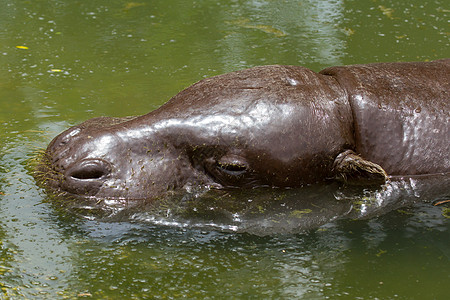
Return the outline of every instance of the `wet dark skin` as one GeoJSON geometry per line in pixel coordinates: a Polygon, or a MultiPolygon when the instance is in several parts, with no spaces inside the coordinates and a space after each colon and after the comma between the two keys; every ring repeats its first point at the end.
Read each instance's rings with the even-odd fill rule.
{"type": "Polygon", "coordinates": [[[261,186],[294,187],[330,180],[337,180],[361,184],[380,184],[393,175],[411,175],[445,173],[450,172],[449,151],[449,123],[450,59],[431,62],[399,63],[387,63],[334,67],[317,72],[298,66],[262,66],[205,79],[182,91],[157,110],[136,118],[95,118],[73,127],[58,135],[50,144],[38,171],[39,177],[52,190],[76,195],[106,199],[150,199],[164,195],[168,191],[230,187],[249,188],[261,186]]]}

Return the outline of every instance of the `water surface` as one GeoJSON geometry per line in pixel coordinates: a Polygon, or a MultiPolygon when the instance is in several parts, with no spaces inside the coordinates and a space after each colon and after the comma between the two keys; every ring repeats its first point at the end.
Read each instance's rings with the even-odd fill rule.
{"type": "Polygon", "coordinates": [[[0,298],[74,298],[91,297],[96,299],[191,298],[287,298],[321,299],[325,298],[362,299],[444,299],[448,294],[450,259],[448,208],[419,203],[365,220],[340,220],[300,233],[259,235],[189,227],[126,222],[102,222],[84,219],[58,209],[35,184],[28,166],[37,149],[41,149],[57,134],[68,127],[95,116],[123,116],[143,114],[158,107],[183,88],[205,77],[263,64],[283,64],[302,65],[317,71],[332,65],[392,61],[423,61],[449,57],[448,23],[450,7],[446,1],[342,1],[338,0],[316,1],[231,0],[174,1],[162,0],[131,2],[114,0],[74,1],[16,1],[0,1],[0,298]]]}

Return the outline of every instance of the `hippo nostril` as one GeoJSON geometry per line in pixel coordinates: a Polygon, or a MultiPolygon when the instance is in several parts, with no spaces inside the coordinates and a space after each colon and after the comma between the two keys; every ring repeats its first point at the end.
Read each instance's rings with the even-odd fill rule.
{"type": "Polygon", "coordinates": [[[100,179],[110,173],[110,168],[108,163],[104,161],[100,160],[95,160],[89,159],[91,160],[84,160],[71,167],[68,172],[68,175],[73,178],[81,180],[100,179]]]}
{"type": "Polygon", "coordinates": [[[88,167],[90,168],[80,169],[82,170],[77,170],[71,174],[71,177],[78,179],[96,179],[101,178],[104,174],[103,170],[98,169],[88,167]]]}

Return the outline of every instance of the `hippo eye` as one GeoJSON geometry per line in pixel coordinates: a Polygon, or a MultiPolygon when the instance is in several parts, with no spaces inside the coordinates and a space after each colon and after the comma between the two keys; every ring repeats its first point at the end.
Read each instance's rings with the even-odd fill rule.
{"type": "Polygon", "coordinates": [[[218,157],[217,153],[213,153],[210,156],[201,160],[203,164],[204,170],[211,178],[213,180],[224,187],[236,187],[251,186],[251,184],[255,182],[254,172],[247,161],[243,156],[236,154],[231,154],[229,153],[218,157]]]}
{"type": "Polygon", "coordinates": [[[247,172],[248,168],[247,164],[243,159],[242,157],[235,155],[225,155],[216,162],[216,167],[219,172],[225,175],[231,176],[234,177],[238,177],[245,174],[247,172]]]}
{"type": "Polygon", "coordinates": [[[239,176],[245,174],[247,170],[247,166],[243,164],[235,163],[227,163],[217,162],[217,168],[224,173],[228,175],[235,176],[239,176]]]}

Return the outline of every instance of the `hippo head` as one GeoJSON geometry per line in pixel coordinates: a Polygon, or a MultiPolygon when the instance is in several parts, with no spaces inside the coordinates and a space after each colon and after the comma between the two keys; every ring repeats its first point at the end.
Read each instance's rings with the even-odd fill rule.
{"type": "Polygon", "coordinates": [[[151,199],[165,194],[169,191],[188,190],[193,188],[256,187],[260,186],[295,187],[320,181],[334,176],[333,164],[337,156],[353,144],[353,130],[351,110],[345,92],[332,77],[318,74],[302,67],[282,66],[264,66],[236,72],[205,79],[182,91],[160,108],[143,116],[132,118],[95,118],[67,130],[55,138],[47,148],[45,158],[38,169],[50,189],[84,197],[111,199],[151,199]]]}

